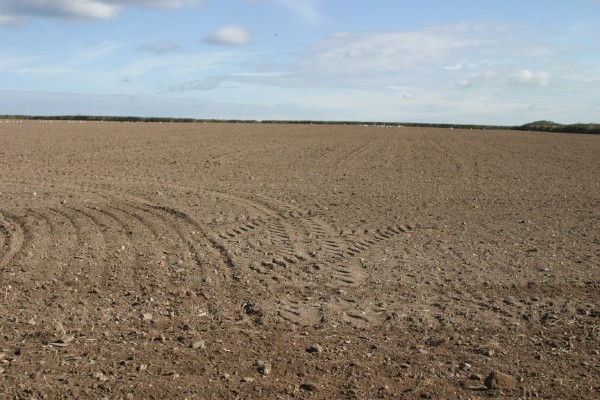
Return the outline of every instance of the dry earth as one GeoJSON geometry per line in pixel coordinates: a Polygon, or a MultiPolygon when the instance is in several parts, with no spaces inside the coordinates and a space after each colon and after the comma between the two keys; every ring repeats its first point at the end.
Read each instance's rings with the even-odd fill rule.
{"type": "Polygon", "coordinates": [[[451,130],[390,127],[232,124],[157,124],[29,122],[0,122],[0,398],[87,398],[91,399],[318,398],[597,398],[600,394],[600,136],[500,131],[451,130]],[[515,378],[498,379],[501,388],[487,389],[483,381],[494,370],[515,378]]]}

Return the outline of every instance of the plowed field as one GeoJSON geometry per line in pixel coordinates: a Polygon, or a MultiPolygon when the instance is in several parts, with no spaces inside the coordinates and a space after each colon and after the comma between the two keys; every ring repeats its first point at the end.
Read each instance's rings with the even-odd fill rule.
{"type": "Polygon", "coordinates": [[[600,136],[517,132],[330,125],[196,124],[139,124],[88,122],[7,121],[0,123],[0,398],[196,399],[213,398],[597,398],[600,394],[600,136]],[[483,381],[494,370],[514,377],[497,389],[488,389],[483,381]]]}

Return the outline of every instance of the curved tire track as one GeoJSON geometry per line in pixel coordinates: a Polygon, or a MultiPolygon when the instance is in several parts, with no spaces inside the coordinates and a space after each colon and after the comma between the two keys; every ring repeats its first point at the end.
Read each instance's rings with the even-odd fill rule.
{"type": "Polygon", "coordinates": [[[0,238],[2,241],[2,252],[0,255],[0,270],[7,266],[21,249],[23,247],[25,240],[23,228],[16,218],[9,213],[0,211],[0,238]]]}
{"type": "MultiPolygon", "coordinates": [[[[120,275],[126,281],[134,280],[135,269],[143,268],[146,283],[166,279],[176,286],[202,287],[204,278],[215,265],[214,261],[221,259],[220,277],[233,285],[240,273],[266,287],[274,294],[283,285],[293,288],[286,298],[277,300],[275,315],[279,318],[299,325],[311,325],[328,318],[360,326],[378,323],[375,312],[358,297],[315,296],[320,300],[308,301],[298,291],[301,283],[309,285],[317,291],[346,290],[353,292],[359,291],[371,277],[359,257],[413,229],[406,226],[390,227],[363,234],[344,235],[320,217],[298,205],[279,199],[190,188],[183,185],[143,177],[93,174],[78,175],[78,185],[61,182],[51,183],[54,190],[65,192],[74,191],[91,204],[52,208],[52,213],[58,213],[72,225],[77,237],[75,249],[81,249],[93,242],[83,255],[74,254],[78,263],[96,253],[108,263],[104,284],[108,286],[118,283],[120,275]],[[138,194],[155,187],[178,198],[214,199],[215,204],[231,204],[233,210],[242,210],[247,217],[224,223],[201,223],[184,211],[154,196],[150,199],[138,194]],[[165,261],[155,264],[158,257],[165,261]],[[154,267],[163,270],[151,272],[154,267]]],[[[370,146],[366,146],[358,153],[367,151],[370,146]]]]}

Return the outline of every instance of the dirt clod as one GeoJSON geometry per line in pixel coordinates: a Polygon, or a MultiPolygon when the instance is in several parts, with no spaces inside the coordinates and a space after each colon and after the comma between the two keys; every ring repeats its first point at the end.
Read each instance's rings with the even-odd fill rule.
{"type": "Polygon", "coordinates": [[[304,391],[313,392],[317,390],[317,387],[313,384],[305,383],[300,385],[300,389],[304,391]]]}
{"type": "Polygon", "coordinates": [[[306,352],[311,353],[321,353],[323,352],[323,348],[320,344],[316,344],[311,346],[306,349],[306,352]]]}
{"type": "Polygon", "coordinates": [[[484,385],[489,389],[511,389],[516,387],[518,383],[516,379],[513,377],[497,371],[493,371],[486,377],[484,381],[484,385]]]}

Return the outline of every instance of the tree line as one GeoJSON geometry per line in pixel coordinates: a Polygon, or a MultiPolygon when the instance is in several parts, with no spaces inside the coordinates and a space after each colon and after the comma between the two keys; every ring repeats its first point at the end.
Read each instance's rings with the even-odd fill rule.
{"type": "Polygon", "coordinates": [[[585,124],[581,123],[573,124],[560,124],[550,121],[537,121],[518,126],[485,125],[469,124],[425,123],[385,122],[333,121],[289,120],[260,120],[222,119],[206,119],[159,117],[117,116],[66,115],[58,116],[4,115],[0,115],[1,120],[41,120],[64,121],[128,122],[159,123],[248,123],[326,125],[332,124],[341,125],[391,126],[422,127],[457,129],[502,130],[536,131],[568,133],[600,134],[600,124],[585,124]]]}

